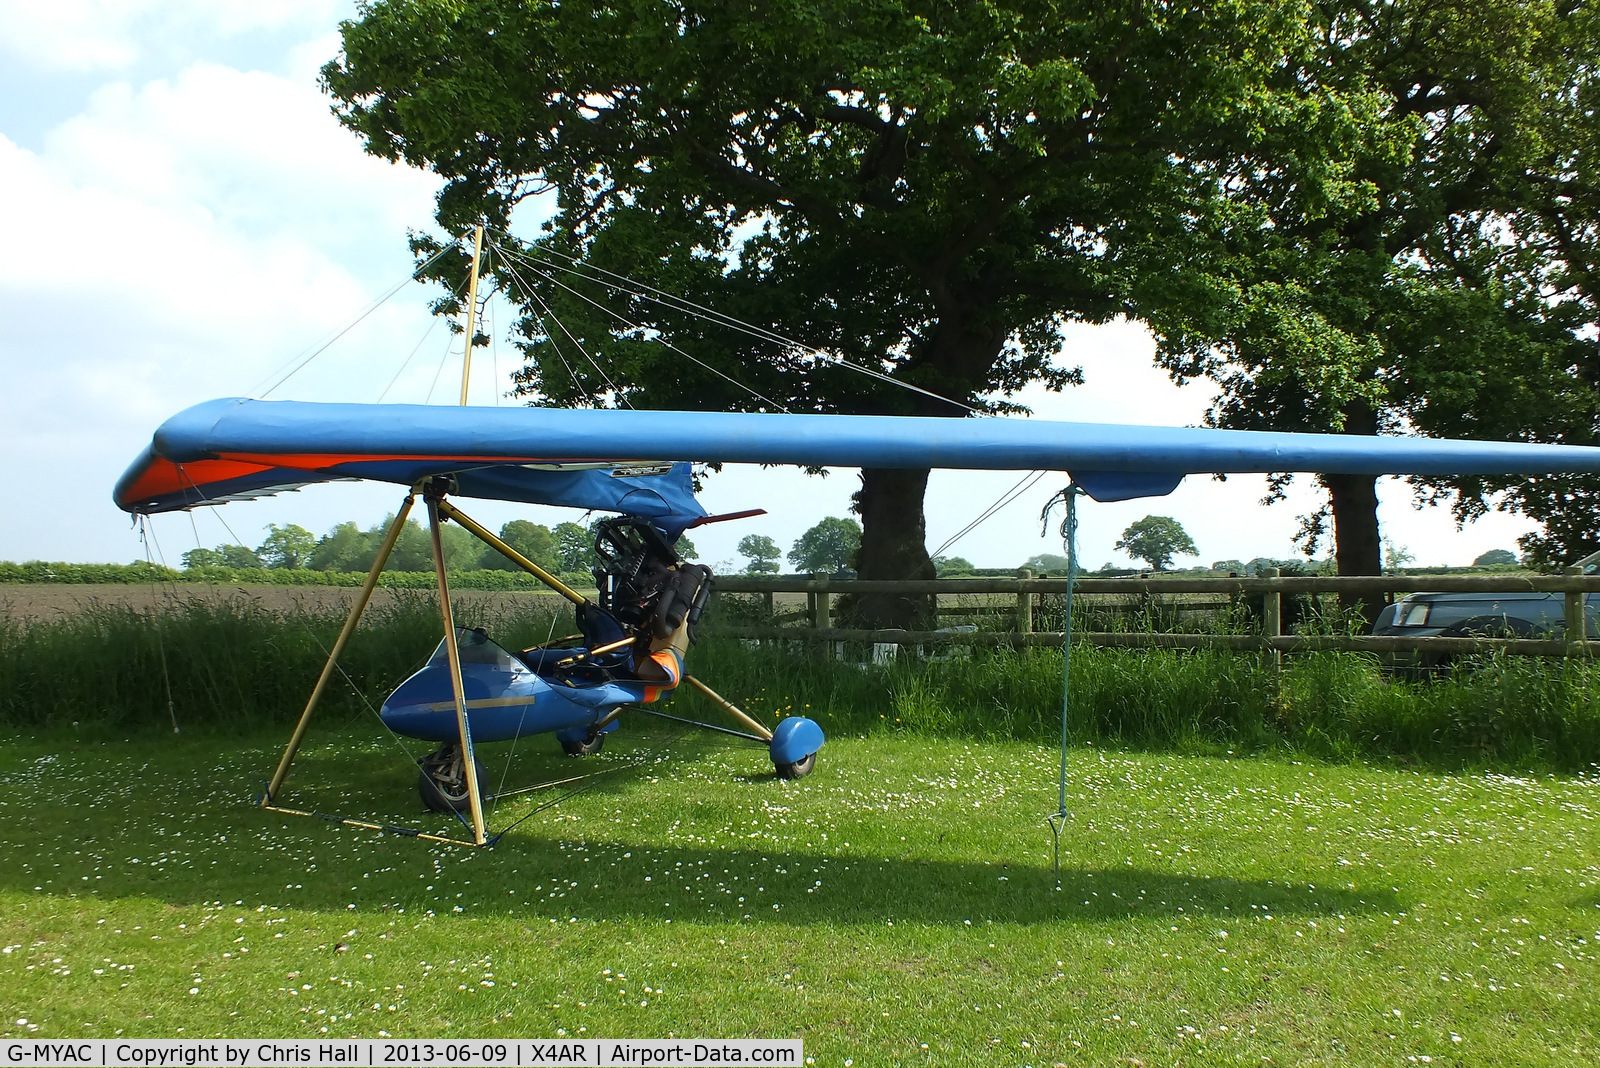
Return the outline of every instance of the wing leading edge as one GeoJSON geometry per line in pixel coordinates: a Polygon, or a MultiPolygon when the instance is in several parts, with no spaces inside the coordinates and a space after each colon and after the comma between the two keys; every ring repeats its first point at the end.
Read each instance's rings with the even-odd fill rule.
{"type": "Polygon", "coordinates": [[[704,514],[693,499],[687,463],[675,462],[664,474],[630,469],[630,462],[694,460],[860,467],[1048,470],[1067,471],[1098,501],[1167,494],[1188,474],[1286,472],[1392,475],[1528,474],[1600,471],[1600,448],[1509,442],[1215,430],[1027,420],[347,404],[222,399],[187,408],[158,428],[151,445],[118,482],[113,498],[126,511],[148,513],[251,497],[331,479],[365,478],[411,485],[432,474],[452,474],[462,495],[693,519],[704,514]]]}

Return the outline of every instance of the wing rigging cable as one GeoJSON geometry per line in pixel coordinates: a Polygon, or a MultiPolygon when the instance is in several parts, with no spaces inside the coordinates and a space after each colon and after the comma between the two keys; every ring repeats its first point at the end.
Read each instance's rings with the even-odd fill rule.
{"type": "MultiPolygon", "coordinates": [[[[167,706],[174,735],[179,733],[179,727],[177,723],[168,664],[165,652],[164,634],[156,594],[156,564],[151,552],[152,544],[155,540],[151,517],[142,515],[138,519],[138,530],[152,578],[151,587],[152,612],[163,679],[167,706]]],[[[160,554],[159,545],[155,542],[155,553],[162,555],[164,568],[164,554],[160,554]]]]}
{"type": "MultiPolygon", "coordinates": [[[[605,286],[616,292],[629,294],[745,335],[803,352],[832,364],[934,399],[944,401],[977,415],[989,414],[975,407],[932,392],[886,374],[804,344],[769,329],[745,321],[623,275],[586,263],[581,265],[604,277],[596,277],[571,266],[555,262],[522,248],[508,248],[495,239],[490,246],[500,252],[514,278],[574,343],[579,344],[540,296],[509,263],[518,259],[537,277],[563,289],[618,319],[631,329],[638,330],[756,397],[786,413],[789,409],[692,356],[592,298],[564,284],[547,271],[540,271],[536,264],[605,286]]],[[[1031,472],[931,553],[936,558],[1032,488],[1043,477],[1044,471],[1031,472]]],[[[517,240],[508,232],[500,230],[511,241],[517,240]]],[[[575,257],[571,257],[574,264],[582,263],[575,257]]]]}
{"type": "Polygon", "coordinates": [[[448,341],[442,353],[428,391],[425,397],[424,403],[431,403],[434,394],[445,367],[453,355],[453,344],[448,341]]]}
{"type": "MultiPolygon", "coordinates": [[[[664,338],[659,331],[649,330],[583,293],[561,282],[546,272],[540,271],[524,258],[525,263],[534,274],[612,316],[632,330],[641,332],[650,340],[655,341],[688,360],[749,393],[763,402],[781,411],[788,412],[788,408],[780,403],[764,396],[760,392],[701,360],[664,338]]],[[[543,300],[529,288],[531,293],[551,317],[555,317],[543,300]]],[[[496,243],[493,247],[498,248],[509,258],[514,254],[496,243]]],[[[562,329],[570,335],[563,324],[562,329]]]]}
{"type": "Polygon", "coordinates": [[[439,317],[430,317],[430,324],[422,336],[376,399],[376,403],[381,403],[398,382],[417,354],[427,342],[440,321],[439,317]]]}
{"type": "MultiPolygon", "coordinates": [[[[992,414],[974,406],[894,377],[881,371],[851,361],[841,355],[810,346],[765,327],[742,320],[628,277],[585,262],[575,256],[567,256],[570,264],[552,262],[527,249],[506,250],[501,248],[506,255],[519,257],[531,266],[536,263],[595,282],[613,290],[630,294],[744,334],[797,350],[815,359],[865,375],[876,380],[965,410],[976,415],[992,414]],[[572,264],[578,264],[603,276],[599,278],[584,273],[572,264]]],[[[514,242],[518,240],[507,231],[498,230],[514,242]]],[[[542,249],[547,255],[565,255],[542,249]]]]}
{"type": "Polygon", "coordinates": [[[949,538],[930,554],[930,558],[937,558],[983,523],[1020,498],[1042,479],[1047,472],[1040,470],[1036,470],[1027,473],[1007,490],[979,515],[949,538]]]}
{"type": "MultiPolygon", "coordinates": [[[[626,407],[633,408],[623,392],[583,345],[554,313],[543,299],[508,262],[507,270],[521,283],[527,292],[539,305],[547,318],[556,325],[603,379],[615,398],[626,407]]],[[[571,369],[554,338],[550,334],[553,345],[575,386],[580,381],[571,369]]],[[[491,249],[499,249],[509,262],[510,258],[496,243],[491,243],[491,249]]]]}
{"type": "MultiPolygon", "coordinates": [[[[417,267],[402,280],[374,301],[354,319],[336,332],[302,359],[263,392],[259,394],[261,400],[266,398],[345,335],[413,281],[419,281],[418,275],[460,243],[460,238],[447,244],[422,264],[417,267]]],[[[251,390],[251,395],[255,395],[259,389],[259,383],[257,389],[251,390]]]]}
{"type": "MultiPolygon", "coordinates": [[[[366,694],[345,669],[342,663],[330,656],[330,651],[320,640],[308,625],[303,624],[308,636],[336,668],[340,675],[365,708],[376,718],[404,755],[408,767],[413,768],[418,766],[420,761],[410,750],[397,732],[386,723],[377,709],[373,707],[366,694]]],[[[456,817],[470,830],[470,826],[462,817],[460,812],[455,812],[456,817]]]]}
{"type": "MultiPolygon", "coordinates": [[[[382,403],[389,392],[398,382],[412,361],[442,320],[442,316],[432,315],[428,327],[383,391],[378,396],[377,403],[382,403]]],[[[447,338],[444,353],[427,396],[431,397],[444,364],[449,358],[453,346],[447,338]]],[[[463,289],[468,285],[469,280],[464,278],[450,289],[452,296],[459,300],[463,289]]]]}

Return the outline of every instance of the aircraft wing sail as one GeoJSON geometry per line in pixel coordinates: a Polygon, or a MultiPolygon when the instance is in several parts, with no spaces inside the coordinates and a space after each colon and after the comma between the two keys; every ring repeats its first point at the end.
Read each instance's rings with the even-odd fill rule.
{"type": "Polygon", "coordinates": [[[151,512],[179,509],[339,478],[368,478],[410,485],[432,474],[452,474],[462,495],[684,518],[684,525],[705,513],[694,502],[684,457],[705,461],[859,467],[1054,470],[1072,473],[1097,500],[1166,494],[1187,474],[1289,472],[1395,475],[1527,474],[1600,471],[1600,448],[1513,442],[1259,432],[1056,422],[1033,420],[345,404],[225,399],[200,404],[173,417],[158,430],[150,447],[119,481],[114,499],[126,511],[151,512]],[[672,462],[664,473],[634,462],[672,462]]]}
{"type": "MultiPolygon", "coordinates": [[[[126,511],[148,514],[256,498],[333,480],[368,479],[410,486],[436,474],[452,477],[461,496],[626,513],[648,517],[672,537],[707,514],[694,498],[690,463],[679,461],[568,461],[488,447],[469,432],[460,439],[467,447],[438,451],[386,442],[366,424],[400,421],[401,429],[408,414],[391,405],[307,405],[291,402],[215,401],[180,413],[158,430],[153,442],[118,481],[113,498],[126,511]]],[[[433,408],[406,406],[427,413],[433,408]]]]}

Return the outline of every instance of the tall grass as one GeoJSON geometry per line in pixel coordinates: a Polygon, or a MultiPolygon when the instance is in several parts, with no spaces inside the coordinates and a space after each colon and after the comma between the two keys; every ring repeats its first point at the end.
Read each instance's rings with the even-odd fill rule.
{"type": "MultiPolygon", "coordinates": [[[[99,603],[57,620],[29,623],[0,618],[0,725],[129,728],[145,726],[243,730],[297,717],[344,621],[344,608],[301,606],[280,614],[246,598],[179,597],[160,610],[99,603]]],[[[327,692],[323,707],[333,717],[360,717],[423,663],[441,637],[437,602],[430,595],[408,592],[370,608],[341,659],[343,674],[327,692]]],[[[495,612],[483,604],[456,604],[456,621],[467,626],[487,625],[509,644],[543,641],[554,623],[547,612],[495,612]]]]}
{"type": "MultiPolygon", "coordinates": [[[[1475,763],[1574,770],[1600,762],[1600,666],[1583,662],[1490,656],[1429,683],[1387,677],[1375,657],[1326,652],[1286,657],[1280,673],[1265,656],[1216,650],[1140,650],[1074,646],[1068,722],[1071,740],[1146,748],[1254,751],[1278,748],[1330,759],[1383,756],[1456,766],[1475,763]]],[[[243,597],[233,600],[175,598],[160,612],[104,604],[58,620],[28,624],[0,619],[0,726],[116,730],[169,727],[238,731],[294,720],[344,619],[342,609],[304,606],[279,614],[243,597]]],[[[833,734],[908,733],[933,737],[1054,741],[1061,730],[1062,661],[1059,649],[975,650],[969,657],[933,662],[904,657],[882,666],[842,662],[797,642],[750,646],[734,639],[707,638],[690,653],[689,669],[761,718],[808,714],[833,734]]],[[[439,639],[434,599],[420,591],[373,608],[342,659],[344,673],[327,692],[325,716],[358,719],[425,660],[439,639]]],[[[484,625],[504,645],[517,649],[572,631],[571,623],[539,607],[525,609],[462,605],[456,611],[464,625],[484,625]]],[[[670,699],[680,714],[713,715],[701,698],[685,691],[670,699]]]]}
{"type": "MultiPolygon", "coordinates": [[[[1376,658],[1364,654],[1318,653],[1288,657],[1278,672],[1267,656],[1218,650],[1138,650],[1074,645],[1067,732],[1075,743],[1105,743],[1143,748],[1230,749],[1238,752],[1285,749],[1322,758],[1395,757],[1442,765],[1487,764],[1579,770],[1600,762],[1600,667],[1586,662],[1495,656],[1433,681],[1404,681],[1387,676],[1376,658]]],[[[1051,741],[1061,736],[1062,658],[1058,649],[975,650],[969,658],[932,663],[904,658],[882,667],[848,663],[792,647],[746,648],[731,640],[703,642],[691,666],[727,693],[771,714],[805,714],[845,734],[893,730],[943,737],[1051,741]]]]}

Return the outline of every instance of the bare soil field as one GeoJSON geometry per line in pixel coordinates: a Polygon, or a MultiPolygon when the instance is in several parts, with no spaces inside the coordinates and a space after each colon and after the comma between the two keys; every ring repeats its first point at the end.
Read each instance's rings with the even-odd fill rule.
{"type": "MultiPolygon", "coordinates": [[[[165,606],[173,602],[245,600],[280,614],[302,611],[321,612],[348,608],[359,591],[351,587],[206,585],[185,583],[157,585],[121,584],[30,584],[0,585],[0,616],[26,622],[49,621],[99,606],[126,606],[142,610],[165,606]]],[[[491,610],[524,609],[546,601],[552,609],[562,602],[558,595],[517,591],[486,591],[454,590],[456,603],[488,606],[491,610]]],[[[399,596],[427,596],[424,591],[379,589],[373,594],[373,607],[391,603],[399,596]]]]}

